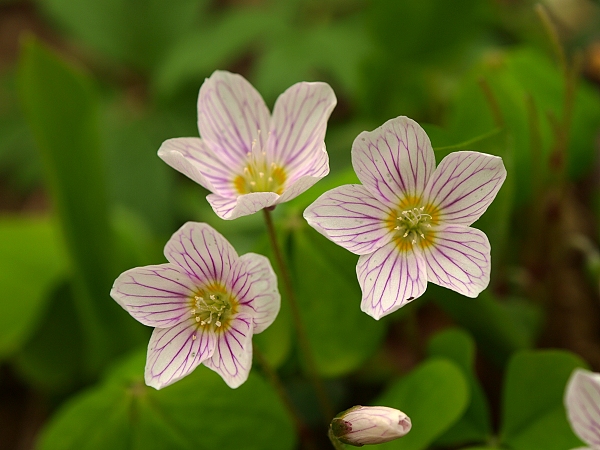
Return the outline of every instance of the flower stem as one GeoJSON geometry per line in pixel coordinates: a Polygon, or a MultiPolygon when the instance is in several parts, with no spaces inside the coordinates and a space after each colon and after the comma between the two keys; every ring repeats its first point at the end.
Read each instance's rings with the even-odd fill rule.
{"type": "Polygon", "coordinates": [[[328,436],[335,450],[346,450],[346,446],[335,437],[331,428],[331,426],[328,431],[328,436]]]}
{"type": "Polygon", "coordinates": [[[307,448],[315,449],[314,438],[311,431],[304,421],[293,403],[277,373],[260,350],[257,345],[253,343],[253,353],[264,374],[277,393],[288,412],[293,419],[295,425],[298,433],[301,437],[303,441],[307,443],[307,448]]]}
{"type": "Polygon", "coordinates": [[[277,238],[271,214],[269,210],[263,209],[266,224],[270,242],[281,275],[283,279],[284,289],[290,305],[295,328],[301,354],[304,360],[307,370],[309,378],[315,390],[324,417],[327,421],[334,416],[333,409],[325,389],[323,383],[318,374],[304,325],[300,315],[300,311],[292,286],[291,278],[280,247],[277,238]]]}

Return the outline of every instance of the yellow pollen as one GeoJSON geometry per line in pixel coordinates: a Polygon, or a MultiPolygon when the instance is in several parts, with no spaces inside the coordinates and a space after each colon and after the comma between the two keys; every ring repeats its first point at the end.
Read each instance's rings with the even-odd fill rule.
{"type": "Polygon", "coordinates": [[[195,295],[189,299],[190,305],[190,312],[198,326],[205,327],[209,326],[216,330],[223,330],[227,329],[231,318],[237,311],[238,304],[237,300],[221,283],[213,282],[199,289],[195,295]]]}
{"type": "MultiPolygon", "coordinates": [[[[283,167],[272,161],[268,161],[267,152],[263,149],[256,148],[260,145],[256,138],[252,142],[252,151],[247,152],[247,161],[240,174],[235,177],[233,181],[233,186],[239,194],[246,194],[256,192],[273,192],[279,194],[283,193],[287,179],[287,175],[283,167]]],[[[260,129],[257,134],[260,136],[260,129]]]]}
{"type": "Polygon", "coordinates": [[[391,212],[387,222],[391,230],[394,234],[394,239],[398,247],[403,251],[408,251],[415,245],[420,245],[421,248],[425,248],[434,243],[435,233],[432,229],[432,224],[436,226],[438,216],[437,209],[433,205],[427,204],[423,205],[420,198],[412,197],[406,197],[400,203],[397,209],[391,212]]]}

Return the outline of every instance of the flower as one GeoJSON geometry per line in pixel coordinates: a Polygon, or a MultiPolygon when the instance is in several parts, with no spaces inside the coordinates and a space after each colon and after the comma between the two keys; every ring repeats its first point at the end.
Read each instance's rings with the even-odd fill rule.
{"type": "Polygon", "coordinates": [[[311,226],[337,244],[358,255],[357,274],[362,291],[361,309],[377,319],[390,313],[423,294],[428,281],[454,290],[469,297],[476,297],[489,284],[490,268],[490,245],[485,233],[470,227],[483,213],[495,197],[507,174],[500,157],[469,151],[455,152],[444,158],[436,170],[434,153],[427,135],[417,123],[405,116],[390,120],[372,132],[363,132],[356,137],[352,149],[352,164],[362,185],[353,184],[341,186],[323,194],[305,210],[304,216],[311,226]]]}
{"type": "Polygon", "coordinates": [[[580,439],[590,446],[589,448],[596,450],[600,449],[600,374],[581,369],[576,369],[569,379],[565,393],[564,401],[569,421],[574,432],[580,439]]]}
{"type": "Polygon", "coordinates": [[[280,306],[280,295],[277,289],[276,277],[267,258],[261,255],[249,253],[239,257],[229,242],[215,230],[206,224],[188,222],[179,229],[166,244],[164,253],[169,263],[135,268],[122,273],[116,280],[111,291],[111,296],[138,321],[145,325],[155,327],[149,343],[145,373],[146,384],[159,389],[177,381],[190,373],[201,363],[220,374],[231,388],[239,387],[248,377],[252,360],[252,335],[262,332],[276,319],[280,306]]]}
{"type": "Polygon", "coordinates": [[[368,444],[375,444],[388,442],[406,435],[411,429],[411,420],[406,414],[398,410],[392,408],[381,406],[368,407],[362,406],[356,406],[342,413],[332,420],[331,425],[331,430],[334,436],[342,442],[354,446],[362,446],[368,444]]]}
{"type": "Polygon", "coordinates": [[[224,71],[216,71],[201,86],[198,101],[198,126],[202,138],[180,138],[165,140],[158,152],[159,157],[171,166],[212,192],[207,198],[217,215],[224,219],[234,219],[287,201],[301,194],[330,172],[324,140],[328,118],[336,103],[334,92],[328,84],[320,82],[301,82],[290,87],[277,99],[272,117],[260,95],[242,76],[224,71]]]}

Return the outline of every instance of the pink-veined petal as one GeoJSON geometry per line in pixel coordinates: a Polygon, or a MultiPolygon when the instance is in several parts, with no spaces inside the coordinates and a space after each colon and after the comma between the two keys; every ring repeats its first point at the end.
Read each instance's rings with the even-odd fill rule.
{"type": "Polygon", "coordinates": [[[253,86],[241,76],[224,71],[215,71],[201,86],[198,101],[198,123],[200,134],[210,148],[222,158],[226,164],[237,166],[246,159],[247,153],[251,152],[253,145],[257,145],[261,148],[265,148],[269,127],[270,115],[263,99],[253,86]]]}
{"type": "Polygon", "coordinates": [[[215,194],[208,194],[207,199],[215,212],[221,218],[227,220],[232,220],[242,216],[250,215],[265,208],[276,204],[280,196],[273,192],[254,192],[256,193],[244,194],[234,198],[221,197],[215,194]]]}
{"type": "Polygon", "coordinates": [[[175,138],[164,141],[158,152],[158,156],[169,165],[210,191],[226,195],[233,192],[233,182],[235,175],[231,167],[223,163],[206,145],[201,138],[175,138]]]}
{"type": "Polygon", "coordinates": [[[474,298],[488,286],[490,278],[491,263],[490,256],[490,245],[486,235],[480,230],[460,225],[446,225],[432,229],[433,242],[422,249],[427,266],[427,277],[428,281],[453,290],[468,297],[474,298]]]}
{"type": "Polygon", "coordinates": [[[164,253],[168,261],[179,266],[191,277],[203,282],[212,282],[216,281],[225,282],[230,275],[230,271],[238,257],[237,253],[230,243],[219,233],[207,224],[192,222],[187,222],[174,234],[165,246],[164,253]]]}
{"type": "Polygon", "coordinates": [[[591,372],[581,369],[576,369],[569,380],[565,394],[565,405],[567,410],[567,414],[573,430],[578,437],[595,449],[600,447],[600,374],[591,372]]]}
{"type": "Polygon", "coordinates": [[[251,368],[252,360],[252,344],[251,339],[253,332],[253,327],[252,318],[246,315],[238,314],[231,322],[228,329],[217,334],[217,342],[214,354],[210,359],[204,361],[204,365],[218,373],[231,388],[236,388],[245,382],[248,377],[251,368]]]}
{"type": "Polygon", "coordinates": [[[110,295],[114,299],[137,320],[143,324],[148,326],[164,328],[174,326],[189,316],[188,300],[193,294],[196,286],[187,274],[171,264],[161,264],[131,269],[121,274],[114,282],[110,295]]]}
{"type": "Polygon", "coordinates": [[[435,167],[435,159],[429,138],[423,129],[414,120],[401,116],[388,121],[378,128],[370,132],[362,132],[355,139],[352,148],[352,164],[359,179],[375,197],[385,202],[392,207],[397,207],[399,201],[406,197],[420,198],[435,167]]]}
{"type": "Polygon", "coordinates": [[[286,183],[285,189],[277,201],[277,204],[286,202],[296,197],[304,192],[329,173],[329,161],[328,156],[323,143],[322,152],[315,152],[312,159],[307,161],[305,165],[290,173],[286,183]]]}
{"type": "Polygon", "coordinates": [[[356,269],[359,283],[362,291],[361,310],[378,320],[382,317],[395,311],[409,302],[422,295],[426,289],[427,277],[424,258],[419,252],[415,252],[412,247],[402,251],[394,240],[370,254],[360,256],[356,269]]]}
{"type": "Polygon", "coordinates": [[[277,286],[277,278],[268,259],[264,256],[252,253],[248,253],[240,257],[234,271],[234,275],[231,280],[232,292],[237,296],[240,303],[239,312],[251,316],[253,321],[253,334],[260,333],[273,323],[280,309],[281,298],[277,286]]]}
{"type": "Polygon", "coordinates": [[[424,202],[429,203],[438,209],[437,218],[440,222],[467,225],[471,225],[484,213],[495,197],[506,177],[506,172],[501,157],[470,151],[453,152],[443,159],[428,183],[424,197],[424,202]]]}
{"type": "Polygon", "coordinates": [[[364,255],[369,254],[391,241],[393,234],[386,224],[391,212],[389,208],[376,198],[362,185],[344,185],[324,193],[304,211],[304,217],[313,228],[337,244],[358,255],[364,255]]]}
{"type": "Polygon", "coordinates": [[[213,331],[198,326],[195,320],[189,319],[173,327],[167,328],[155,328],[149,343],[145,374],[146,385],[159,389],[176,382],[190,373],[201,363],[212,356],[216,346],[216,338],[213,331]]]}
{"type": "Polygon", "coordinates": [[[321,158],[325,151],[324,140],[328,119],[337,102],[334,92],[328,84],[321,82],[301,82],[290,87],[277,99],[270,125],[270,132],[267,142],[267,154],[271,160],[283,166],[288,174],[292,175],[298,171],[303,175],[314,175],[314,171],[307,171],[307,168],[314,166],[314,159],[321,158]]]}

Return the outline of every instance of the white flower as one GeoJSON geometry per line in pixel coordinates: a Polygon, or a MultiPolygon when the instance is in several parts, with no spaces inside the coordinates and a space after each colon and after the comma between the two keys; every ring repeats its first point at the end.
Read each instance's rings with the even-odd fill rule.
{"type": "Polygon", "coordinates": [[[409,417],[401,411],[392,408],[380,406],[370,407],[360,406],[356,406],[335,417],[331,423],[331,430],[334,436],[342,442],[354,446],[361,446],[369,444],[375,444],[388,442],[406,435],[411,430],[411,422],[409,417]]]}
{"type": "MultiPolygon", "coordinates": [[[[576,435],[590,447],[587,449],[600,450],[600,374],[581,369],[576,369],[571,376],[568,382],[565,394],[564,400],[568,418],[572,428],[576,435]]],[[[583,447],[577,450],[584,450],[583,447]]]]}
{"type": "Polygon", "coordinates": [[[225,238],[206,224],[188,222],[175,233],[165,246],[165,253],[168,263],[131,269],[120,275],[113,285],[111,296],[138,321],[155,329],[150,340],[145,373],[146,384],[158,389],[173,383],[189,374],[201,363],[220,374],[231,388],[239,387],[247,378],[252,364],[252,335],[262,332],[276,319],[280,306],[280,295],[277,289],[276,277],[267,258],[250,252],[240,257],[225,238]]]}
{"type": "Polygon", "coordinates": [[[260,94],[242,76],[224,71],[216,71],[201,86],[198,101],[198,125],[201,138],[178,138],[165,141],[158,152],[159,157],[171,166],[212,192],[207,198],[217,215],[224,219],[234,219],[287,201],[301,194],[330,172],[324,140],[328,118],[337,101],[330,86],[321,82],[294,84],[278,98],[271,116],[260,94]]]}
{"type": "Polygon", "coordinates": [[[507,175],[501,157],[467,151],[453,153],[446,157],[436,169],[434,153],[427,135],[417,123],[405,116],[390,120],[372,132],[363,132],[355,139],[352,149],[352,164],[362,185],[344,185],[325,193],[306,209],[304,216],[310,225],[332,241],[358,255],[357,275],[362,291],[361,309],[376,319],[391,313],[424,293],[428,281],[454,290],[469,297],[475,297],[490,284],[490,245],[485,233],[470,227],[485,211],[496,195],[507,175]]]}

